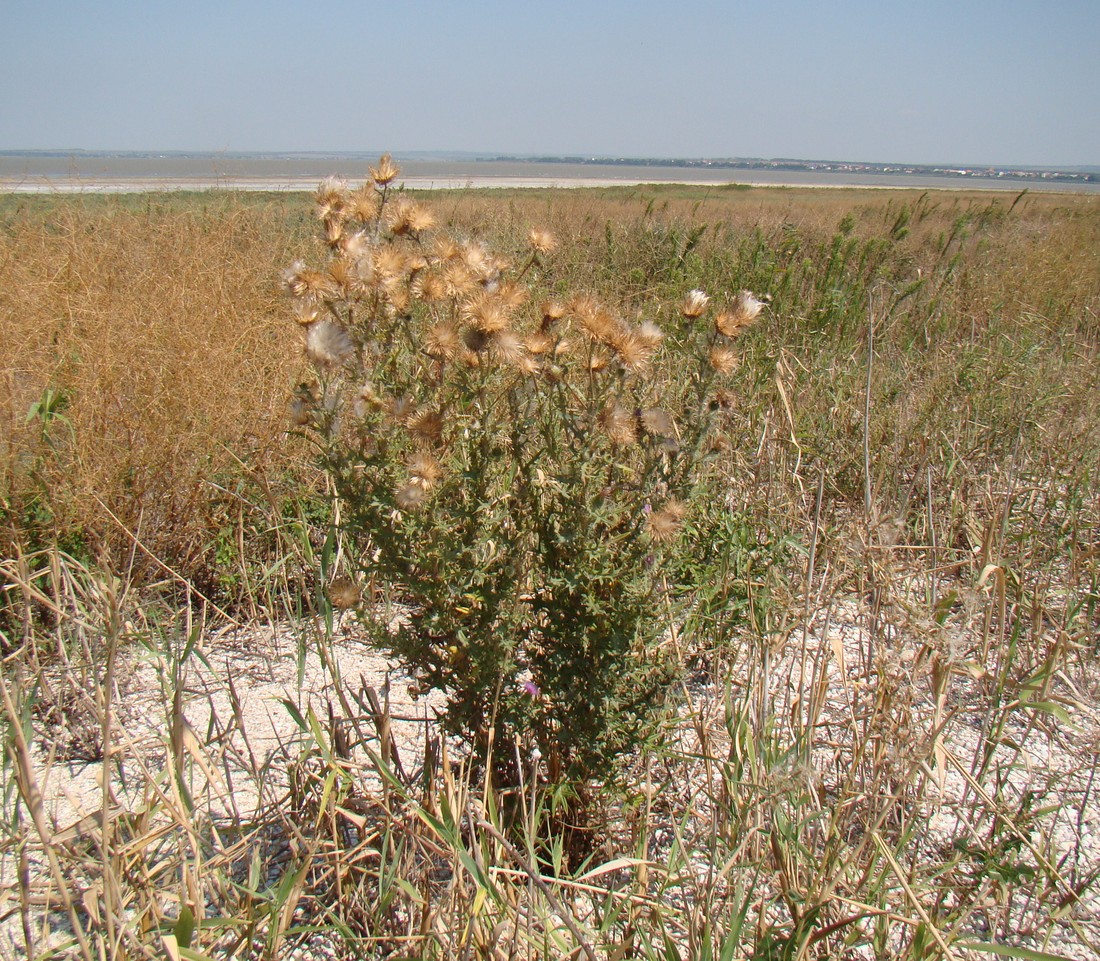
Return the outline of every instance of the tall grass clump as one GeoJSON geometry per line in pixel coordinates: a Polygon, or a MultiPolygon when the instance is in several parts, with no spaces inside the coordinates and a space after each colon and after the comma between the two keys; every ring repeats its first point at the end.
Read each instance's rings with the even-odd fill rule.
{"type": "Polygon", "coordinates": [[[346,540],[337,605],[357,605],[356,583],[368,579],[392,588],[406,610],[380,638],[413,676],[416,689],[446,693],[445,726],[512,767],[518,742],[523,755],[542,757],[553,780],[580,783],[612,777],[611,763],[647,737],[679,665],[667,630],[681,593],[669,577],[715,446],[716,429],[732,398],[723,385],[739,361],[732,341],[764,306],[745,290],[714,307],[703,290],[690,290],[678,306],[625,318],[614,303],[587,292],[557,293],[551,260],[558,242],[543,229],[530,230],[527,249],[512,262],[477,240],[436,233],[434,216],[423,204],[389,191],[395,170],[385,157],[369,183],[354,190],[332,180],[321,187],[316,202],[328,256],[318,267],[298,262],[284,274],[315,375],[297,388],[293,417],[313,434],[336,495],[337,534],[346,540]]]}
{"type": "Polygon", "coordinates": [[[284,441],[283,398],[268,382],[288,367],[276,345],[291,342],[278,317],[280,301],[271,273],[293,248],[296,227],[284,204],[219,195],[182,198],[152,196],[141,198],[26,198],[0,207],[0,532],[5,556],[55,544],[86,561],[133,569],[149,582],[161,580],[166,565],[220,603],[249,605],[246,573],[265,552],[269,566],[279,551],[270,532],[298,463],[284,441]]]}

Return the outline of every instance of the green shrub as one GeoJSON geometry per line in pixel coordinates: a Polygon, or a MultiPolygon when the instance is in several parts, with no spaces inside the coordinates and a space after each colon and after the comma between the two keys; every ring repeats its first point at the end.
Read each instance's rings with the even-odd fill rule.
{"type": "Polygon", "coordinates": [[[731,341],[764,306],[746,291],[733,296],[726,310],[715,313],[702,291],[692,291],[665,316],[626,321],[593,295],[542,301],[539,293],[564,286],[546,267],[556,243],[545,231],[535,230],[517,268],[477,242],[435,235],[429,210],[388,187],[396,171],[385,157],[371,182],[354,191],[332,180],[323,184],[316,199],[328,256],[323,268],[294,264],[284,276],[316,375],[298,386],[292,404],[292,418],[314,436],[337,499],[333,514],[350,566],[329,589],[335,606],[357,606],[362,575],[395,590],[405,614],[379,628],[382,643],[414,677],[414,689],[445,693],[444,725],[485,754],[496,745],[493,764],[504,771],[517,755],[538,750],[554,780],[606,779],[614,760],[646,737],[677,671],[668,579],[730,396],[721,383],[737,364],[731,341]]]}

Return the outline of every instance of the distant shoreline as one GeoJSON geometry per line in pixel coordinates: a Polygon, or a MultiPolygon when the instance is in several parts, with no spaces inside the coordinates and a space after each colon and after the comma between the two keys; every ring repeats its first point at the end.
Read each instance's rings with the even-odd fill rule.
{"type": "MultiPolygon", "coordinates": [[[[1100,183],[1001,176],[950,176],[894,172],[684,165],[507,160],[402,160],[402,175],[397,182],[411,189],[575,188],[675,184],[690,186],[816,187],[861,189],[872,188],[1019,192],[1024,190],[1100,194],[1100,183]]],[[[201,155],[132,156],[0,154],[0,193],[80,193],[95,194],[208,190],[297,192],[314,190],[321,179],[332,174],[361,181],[369,177],[370,161],[357,157],[285,157],[201,155]]]]}

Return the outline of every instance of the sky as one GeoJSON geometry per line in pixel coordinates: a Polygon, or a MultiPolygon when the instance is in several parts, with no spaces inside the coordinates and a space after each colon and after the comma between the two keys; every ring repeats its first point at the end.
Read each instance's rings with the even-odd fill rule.
{"type": "Polygon", "coordinates": [[[471,151],[488,154],[654,157],[757,157],[911,163],[1040,166],[1100,165],[1100,0],[780,0],[755,2],[550,0],[402,0],[346,2],[99,0],[4,0],[0,44],[0,150],[42,149],[245,151],[471,151]]]}

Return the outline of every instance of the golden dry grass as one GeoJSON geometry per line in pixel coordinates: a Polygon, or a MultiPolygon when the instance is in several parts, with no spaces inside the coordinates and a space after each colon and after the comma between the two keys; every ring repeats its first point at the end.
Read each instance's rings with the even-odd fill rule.
{"type": "MultiPolygon", "coordinates": [[[[1030,417],[1049,437],[1043,451],[1053,455],[1076,432],[1097,443],[1090,395],[1096,381],[1100,271],[1100,202],[1077,196],[644,186],[603,190],[449,191],[429,197],[441,222],[519,256],[531,224],[548,226],[562,241],[553,261],[561,290],[600,289],[629,308],[677,298],[694,286],[717,293],[744,285],[776,297],[770,317],[749,342],[744,382],[786,370],[796,437],[808,457],[816,453],[837,475],[856,468],[861,339],[867,292],[876,284],[924,283],[879,339],[881,391],[876,441],[905,458],[921,437],[973,429],[979,411],[991,437],[1030,417]],[[1039,393],[1051,400],[1040,410],[1024,409],[1039,393]]],[[[129,562],[135,533],[152,553],[184,574],[211,581],[218,531],[224,531],[247,500],[277,514],[279,482],[292,494],[309,494],[313,484],[285,432],[288,391],[302,370],[296,326],[277,290],[278,272],[298,256],[320,255],[309,198],[218,195],[8,199],[0,211],[0,459],[8,534],[78,543],[116,568],[129,562]],[[50,424],[26,414],[51,389],[63,402],[50,424]]],[[[888,476],[905,474],[893,461],[882,468],[888,476]]],[[[791,452],[779,445],[771,454],[780,461],[791,452]]],[[[966,456],[982,442],[971,435],[966,456]]]]}

